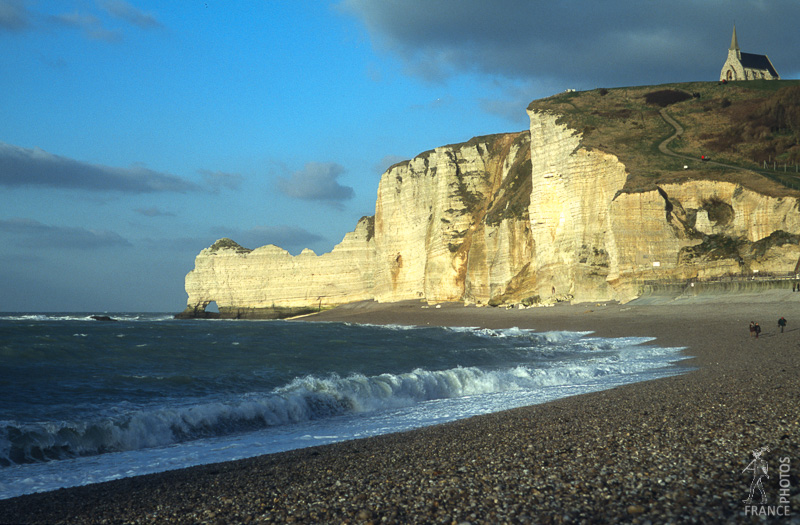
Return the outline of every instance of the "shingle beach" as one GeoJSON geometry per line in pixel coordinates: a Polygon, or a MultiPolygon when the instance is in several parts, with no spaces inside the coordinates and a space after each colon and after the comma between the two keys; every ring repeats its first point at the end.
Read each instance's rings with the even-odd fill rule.
{"type": "Polygon", "coordinates": [[[424,307],[419,303],[384,304],[362,303],[325,312],[304,320],[405,324],[590,331],[603,337],[654,336],[656,345],[686,347],[688,373],[413,431],[9,499],[0,502],[0,523],[601,523],[738,523],[761,522],[800,523],[800,295],[787,290],[758,295],[600,305],[596,304],[513,310],[456,306],[424,307]],[[762,506],[760,490],[749,505],[745,503],[755,474],[744,470],[762,448],[770,477],[762,480],[767,502],[762,506]],[[754,320],[764,328],[759,338],[751,337],[747,327],[754,320]],[[776,322],[783,316],[789,321],[783,334],[776,322]]]}

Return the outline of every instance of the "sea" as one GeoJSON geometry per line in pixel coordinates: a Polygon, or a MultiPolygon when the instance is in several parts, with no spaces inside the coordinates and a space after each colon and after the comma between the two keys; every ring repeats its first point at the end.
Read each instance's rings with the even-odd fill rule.
{"type": "Polygon", "coordinates": [[[362,325],[343,323],[275,321],[177,320],[170,314],[136,313],[107,314],[115,321],[98,321],[83,313],[0,313],[0,499],[33,493],[397,432],[682,373],[680,348],[663,348],[642,337],[598,338],[587,332],[362,325]]]}

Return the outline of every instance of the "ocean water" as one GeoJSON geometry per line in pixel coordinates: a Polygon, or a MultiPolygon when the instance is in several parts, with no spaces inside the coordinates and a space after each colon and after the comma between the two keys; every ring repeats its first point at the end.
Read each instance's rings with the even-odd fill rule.
{"type": "Polygon", "coordinates": [[[0,314],[0,499],[32,493],[411,429],[684,372],[673,364],[682,358],[679,348],[654,347],[647,338],[597,338],[586,332],[541,332],[532,330],[383,326],[275,321],[174,320],[170,314],[110,314],[117,322],[98,322],[83,314],[0,314]]]}

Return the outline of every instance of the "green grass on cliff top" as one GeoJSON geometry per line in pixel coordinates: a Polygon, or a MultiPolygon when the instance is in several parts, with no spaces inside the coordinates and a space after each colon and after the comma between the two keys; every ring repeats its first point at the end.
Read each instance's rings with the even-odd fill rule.
{"type": "Polygon", "coordinates": [[[800,173],[795,172],[800,158],[800,80],[762,81],[728,82],[700,82],[596,90],[581,92],[567,92],[532,102],[528,109],[561,115],[558,121],[582,133],[581,146],[615,154],[626,167],[629,173],[625,190],[631,192],[650,190],[654,185],[696,179],[730,181],[767,195],[800,197],[800,173]],[[659,152],[658,145],[676,131],[658,114],[662,107],[658,102],[668,103],[665,110],[685,128],[684,134],[670,143],[669,150],[696,160],[671,157],[659,152]],[[713,161],[745,169],[739,170],[700,161],[701,155],[711,156],[713,161]],[[669,97],[682,92],[684,100],[670,104],[669,97]],[[770,170],[763,170],[764,161],[770,162],[770,170]],[[778,162],[778,171],[772,171],[772,162],[778,162]]]}

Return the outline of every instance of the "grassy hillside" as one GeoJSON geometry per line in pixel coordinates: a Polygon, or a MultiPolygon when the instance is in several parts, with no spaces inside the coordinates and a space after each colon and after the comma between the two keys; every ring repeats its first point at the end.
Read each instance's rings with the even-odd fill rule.
{"type": "Polygon", "coordinates": [[[582,133],[582,146],[615,154],[629,170],[626,191],[650,190],[656,183],[676,182],[688,179],[724,180],[738,183],[762,193],[778,196],[800,196],[800,174],[795,171],[800,163],[800,80],[762,81],[740,82],[699,82],[563,93],[530,103],[529,110],[552,112],[561,115],[560,121],[582,133]],[[684,128],[684,132],[669,144],[669,151],[691,158],[672,157],[659,151],[659,144],[675,133],[675,128],[666,122],[659,112],[663,109],[684,128]],[[710,156],[713,162],[700,161],[702,155],[710,156]],[[764,161],[769,162],[769,170],[764,169],[764,161]],[[772,170],[776,161],[779,169],[772,170]]]}

